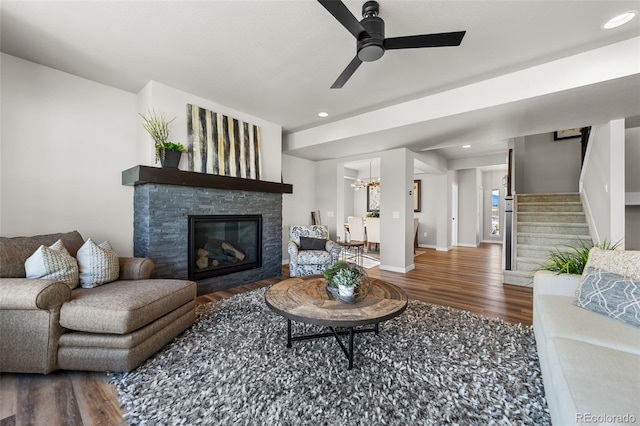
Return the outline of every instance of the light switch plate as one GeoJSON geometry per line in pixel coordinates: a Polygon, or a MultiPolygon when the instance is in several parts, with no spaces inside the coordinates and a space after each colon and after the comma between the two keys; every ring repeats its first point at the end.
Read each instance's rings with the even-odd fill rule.
{"type": "Polygon", "coordinates": [[[400,213],[396,211],[392,212],[392,218],[397,219],[401,218],[400,217],[400,213]]]}

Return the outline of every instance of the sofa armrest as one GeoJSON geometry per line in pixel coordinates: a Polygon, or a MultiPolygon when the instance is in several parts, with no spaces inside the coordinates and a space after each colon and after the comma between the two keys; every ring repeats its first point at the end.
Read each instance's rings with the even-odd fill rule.
{"type": "Polygon", "coordinates": [[[299,249],[297,244],[293,241],[289,241],[287,247],[288,252],[290,256],[290,258],[295,257],[297,257],[299,249]]]}
{"type": "Polygon", "coordinates": [[[131,257],[119,257],[119,264],[120,269],[119,278],[121,280],[133,280],[148,279],[150,278],[155,266],[152,260],[147,258],[131,257]]]}
{"type": "Polygon", "coordinates": [[[71,299],[71,289],[67,284],[53,280],[19,278],[0,278],[0,310],[46,310],[50,311],[59,310],[62,304],[71,299]]]}
{"type": "Polygon", "coordinates": [[[534,276],[534,297],[542,294],[565,296],[575,296],[575,292],[581,281],[581,275],[575,274],[560,274],[550,271],[537,271],[534,276]]]}
{"type": "Polygon", "coordinates": [[[328,240],[325,246],[326,251],[327,251],[332,254],[332,259],[334,263],[338,260],[340,253],[342,249],[342,246],[333,241],[329,240],[328,240]]]}

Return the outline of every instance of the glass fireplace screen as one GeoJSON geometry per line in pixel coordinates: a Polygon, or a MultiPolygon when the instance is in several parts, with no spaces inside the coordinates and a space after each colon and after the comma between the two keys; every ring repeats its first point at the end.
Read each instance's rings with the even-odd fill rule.
{"type": "Polygon", "coordinates": [[[237,272],[262,266],[262,215],[190,215],[189,220],[189,279],[198,280],[237,272]]]}

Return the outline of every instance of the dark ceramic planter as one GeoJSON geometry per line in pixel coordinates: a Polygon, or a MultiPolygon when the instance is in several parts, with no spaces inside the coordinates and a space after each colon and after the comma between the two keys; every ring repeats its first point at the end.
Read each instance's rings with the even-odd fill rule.
{"type": "Polygon", "coordinates": [[[161,163],[162,167],[173,168],[178,168],[179,163],[183,152],[165,150],[165,155],[163,160],[161,157],[161,163]]]}

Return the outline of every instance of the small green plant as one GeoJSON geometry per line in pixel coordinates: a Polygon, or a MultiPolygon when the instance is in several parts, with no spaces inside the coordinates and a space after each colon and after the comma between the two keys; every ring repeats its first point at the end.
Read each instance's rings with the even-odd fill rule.
{"type": "Polygon", "coordinates": [[[590,250],[594,247],[598,247],[604,250],[613,250],[617,248],[620,242],[613,244],[606,241],[598,245],[592,244],[588,244],[582,241],[579,247],[571,245],[566,246],[569,250],[562,251],[558,249],[553,250],[544,264],[540,265],[534,272],[538,270],[546,270],[554,272],[558,274],[582,274],[588,260],[590,250]]]}
{"type": "Polygon", "coordinates": [[[346,268],[344,269],[340,269],[334,274],[333,278],[333,282],[340,286],[344,287],[353,288],[357,287],[360,283],[360,275],[358,271],[350,268],[346,268]]]}
{"type": "Polygon", "coordinates": [[[340,261],[335,263],[331,267],[325,270],[323,274],[325,278],[331,287],[337,287],[337,284],[334,283],[333,278],[336,272],[341,269],[349,269],[349,265],[345,262],[340,261]]]}
{"type": "Polygon", "coordinates": [[[164,149],[170,151],[187,152],[187,149],[180,143],[168,142],[166,142],[162,145],[164,145],[164,149]]]}
{"type": "Polygon", "coordinates": [[[144,121],[143,126],[145,130],[149,133],[154,141],[155,145],[156,162],[160,160],[164,160],[166,150],[170,151],[187,152],[187,149],[181,144],[168,141],[170,129],[169,128],[170,123],[175,120],[175,116],[171,121],[166,119],[163,114],[158,115],[153,111],[149,111],[148,117],[140,113],[140,115],[144,121]]]}
{"type": "Polygon", "coordinates": [[[370,217],[379,218],[380,216],[380,215],[379,211],[373,211],[371,212],[366,214],[366,217],[370,217]]]}

